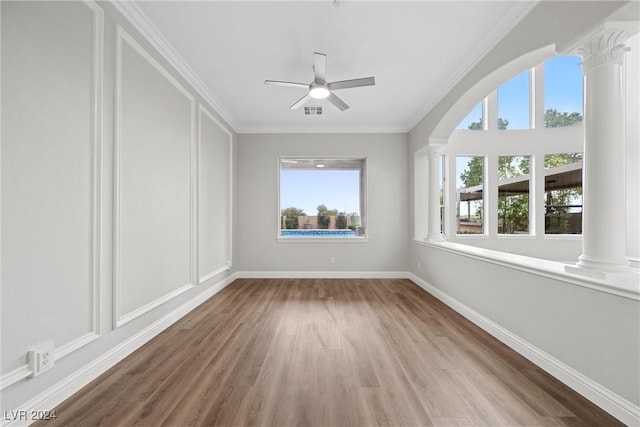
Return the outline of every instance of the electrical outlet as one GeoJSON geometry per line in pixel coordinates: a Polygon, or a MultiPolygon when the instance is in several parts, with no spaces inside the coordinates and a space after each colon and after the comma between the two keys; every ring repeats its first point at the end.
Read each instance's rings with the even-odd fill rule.
{"type": "Polygon", "coordinates": [[[335,257],[331,257],[330,259],[330,263],[333,264],[337,263],[336,262],[336,258],[335,257]]]}
{"type": "Polygon", "coordinates": [[[54,366],[54,346],[53,342],[47,342],[32,349],[29,353],[29,364],[32,371],[31,377],[34,377],[50,369],[54,366]]]}
{"type": "Polygon", "coordinates": [[[419,260],[417,263],[417,269],[420,270],[421,270],[421,263],[419,260]]]}

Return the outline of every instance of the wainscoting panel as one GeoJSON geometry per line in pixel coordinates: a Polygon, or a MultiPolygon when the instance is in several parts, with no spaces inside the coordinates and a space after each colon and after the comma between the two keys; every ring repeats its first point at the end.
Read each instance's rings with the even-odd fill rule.
{"type": "Polygon", "coordinates": [[[116,79],[115,201],[114,270],[114,320],[116,328],[189,289],[192,285],[193,242],[192,155],[195,103],[193,96],[134,40],[119,27],[117,31],[116,79]]]}
{"type": "Polygon", "coordinates": [[[55,360],[72,353],[98,337],[100,333],[100,214],[101,138],[103,11],[92,2],[2,2],[2,190],[2,389],[31,375],[27,362],[27,351],[44,342],[53,342],[55,360]],[[18,325],[13,319],[24,319],[18,325]]]}
{"type": "Polygon", "coordinates": [[[231,267],[231,204],[231,175],[232,135],[213,115],[204,108],[200,108],[199,151],[199,278],[200,283],[231,267]]]}

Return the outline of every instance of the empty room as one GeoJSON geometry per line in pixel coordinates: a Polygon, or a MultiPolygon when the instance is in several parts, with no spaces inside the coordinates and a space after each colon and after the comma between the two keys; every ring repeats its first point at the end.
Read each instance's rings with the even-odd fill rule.
{"type": "Polygon", "coordinates": [[[418,1],[307,0],[1,1],[0,379],[1,425],[120,426],[640,426],[640,1],[418,1]]]}

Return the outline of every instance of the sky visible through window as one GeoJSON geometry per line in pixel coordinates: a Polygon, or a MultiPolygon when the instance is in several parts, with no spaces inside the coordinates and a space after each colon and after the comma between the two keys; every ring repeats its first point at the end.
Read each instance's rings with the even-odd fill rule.
{"type": "Polygon", "coordinates": [[[544,107],[545,111],[549,109],[554,109],[560,112],[576,112],[583,113],[583,88],[582,69],[580,65],[581,58],[577,56],[558,56],[545,62],[545,77],[544,81],[545,89],[545,98],[544,107]]]}
{"type": "Polygon", "coordinates": [[[530,128],[530,72],[527,70],[500,86],[498,90],[498,118],[508,121],[507,129],[526,129],[530,128]]]}
{"type": "Polygon", "coordinates": [[[360,175],[360,170],[309,170],[281,169],[280,174],[280,209],[291,207],[303,209],[306,214],[310,216],[317,215],[317,206],[323,204],[330,210],[336,209],[340,212],[351,213],[360,213],[360,175]]]}
{"type": "MultiPolygon", "coordinates": [[[[570,113],[574,112],[583,113],[583,96],[581,58],[577,56],[565,56],[561,55],[547,60],[544,66],[544,110],[554,109],[560,112],[570,113]]],[[[529,72],[525,71],[509,81],[503,83],[498,91],[498,116],[509,121],[508,129],[529,129],[529,72]]],[[[459,124],[456,129],[468,129],[471,124],[482,120],[482,102],[479,102],[459,124]]]]}
{"type": "MultiPolygon", "coordinates": [[[[579,56],[565,56],[561,55],[547,60],[544,65],[544,110],[554,109],[561,113],[565,112],[569,113],[576,112],[583,114],[583,95],[581,59],[579,56]]],[[[524,129],[529,128],[529,70],[520,74],[511,80],[504,83],[498,90],[498,116],[509,121],[507,129],[524,129]]],[[[470,124],[482,120],[482,102],[479,102],[467,116],[460,123],[456,129],[468,129],[470,124]]],[[[456,169],[464,168],[463,160],[459,157],[456,161],[456,169]]],[[[456,188],[462,188],[460,177],[456,175],[456,188]]]]}

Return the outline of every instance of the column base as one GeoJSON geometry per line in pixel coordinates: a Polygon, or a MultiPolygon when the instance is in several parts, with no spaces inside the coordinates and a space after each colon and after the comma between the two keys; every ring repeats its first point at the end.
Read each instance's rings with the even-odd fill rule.
{"type": "Polygon", "coordinates": [[[428,235],[426,236],[426,240],[429,242],[441,242],[445,241],[445,240],[442,235],[442,234],[439,233],[435,235],[428,235]]]}
{"type": "Polygon", "coordinates": [[[596,279],[610,281],[610,280],[619,281],[628,280],[636,275],[634,271],[627,260],[619,260],[593,257],[585,255],[581,255],[577,264],[565,266],[565,271],[569,273],[590,277],[596,279]]]}

